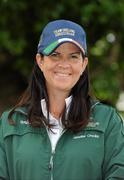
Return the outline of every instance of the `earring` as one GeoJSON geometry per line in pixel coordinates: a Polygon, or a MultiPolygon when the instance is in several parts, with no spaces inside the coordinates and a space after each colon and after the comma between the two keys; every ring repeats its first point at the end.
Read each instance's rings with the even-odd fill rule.
{"type": "Polygon", "coordinates": [[[83,71],[81,71],[80,76],[83,74],[83,71]]]}

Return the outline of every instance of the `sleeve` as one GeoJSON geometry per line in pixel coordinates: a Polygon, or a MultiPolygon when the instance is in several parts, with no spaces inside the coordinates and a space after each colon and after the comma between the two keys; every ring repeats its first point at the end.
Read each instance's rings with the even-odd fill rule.
{"type": "Polygon", "coordinates": [[[9,180],[7,167],[7,163],[5,149],[3,137],[2,121],[2,117],[0,120],[0,180],[9,180]]]}
{"type": "Polygon", "coordinates": [[[104,180],[124,180],[124,122],[120,116],[116,111],[117,110],[113,110],[113,111],[110,118],[109,124],[106,131],[105,136],[105,150],[104,148],[105,153],[103,167],[103,172],[104,180]]]}

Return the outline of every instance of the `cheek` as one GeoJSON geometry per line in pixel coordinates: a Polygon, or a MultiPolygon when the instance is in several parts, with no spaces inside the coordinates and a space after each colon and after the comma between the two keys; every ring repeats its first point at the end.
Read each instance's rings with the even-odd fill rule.
{"type": "Polygon", "coordinates": [[[48,65],[43,63],[41,66],[41,68],[40,68],[44,75],[49,69],[49,66],[48,65]]]}
{"type": "Polygon", "coordinates": [[[54,69],[55,66],[53,62],[52,64],[49,60],[47,61],[46,59],[43,63],[41,69],[42,67],[42,71],[48,71],[54,69]]]}
{"type": "Polygon", "coordinates": [[[82,73],[84,69],[83,70],[83,65],[81,63],[80,65],[76,67],[76,65],[74,69],[75,75],[80,76],[82,73]]]}
{"type": "Polygon", "coordinates": [[[48,65],[44,65],[42,68],[42,72],[46,80],[48,80],[52,78],[53,74],[52,75],[53,71],[52,68],[48,65]]]}

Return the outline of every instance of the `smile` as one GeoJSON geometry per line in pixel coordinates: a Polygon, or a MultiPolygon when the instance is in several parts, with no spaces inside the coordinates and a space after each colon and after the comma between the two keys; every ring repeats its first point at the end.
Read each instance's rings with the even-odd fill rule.
{"type": "Polygon", "coordinates": [[[67,77],[71,75],[70,73],[64,73],[56,72],[55,74],[60,77],[67,77]]]}

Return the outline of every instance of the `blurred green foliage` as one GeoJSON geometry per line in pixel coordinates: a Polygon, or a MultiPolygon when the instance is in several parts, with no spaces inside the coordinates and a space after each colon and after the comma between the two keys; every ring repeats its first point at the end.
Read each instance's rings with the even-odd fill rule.
{"type": "Polygon", "coordinates": [[[58,1],[52,0],[47,1],[45,0],[32,0],[28,1],[24,0],[19,1],[17,0],[0,0],[0,10],[1,14],[0,19],[0,65],[1,67],[6,64],[9,64],[9,69],[18,71],[24,78],[26,82],[29,75],[34,61],[40,34],[43,28],[49,21],[61,18],[62,19],[67,19],[72,20],[82,25],[86,31],[87,35],[88,51],[89,63],[89,67],[91,74],[91,81],[95,95],[104,101],[110,102],[114,104],[116,102],[119,92],[124,89],[124,80],[123,82],[124,74],[124,65],[123,61],[124,53],[123,49],[124,45],[124,38],[123,34],[124,30],[124,0],[113,1],[115,0],[96,0],[92,1],[82,0],[70,0],[72,1],[62,0],[58,1]]]}

